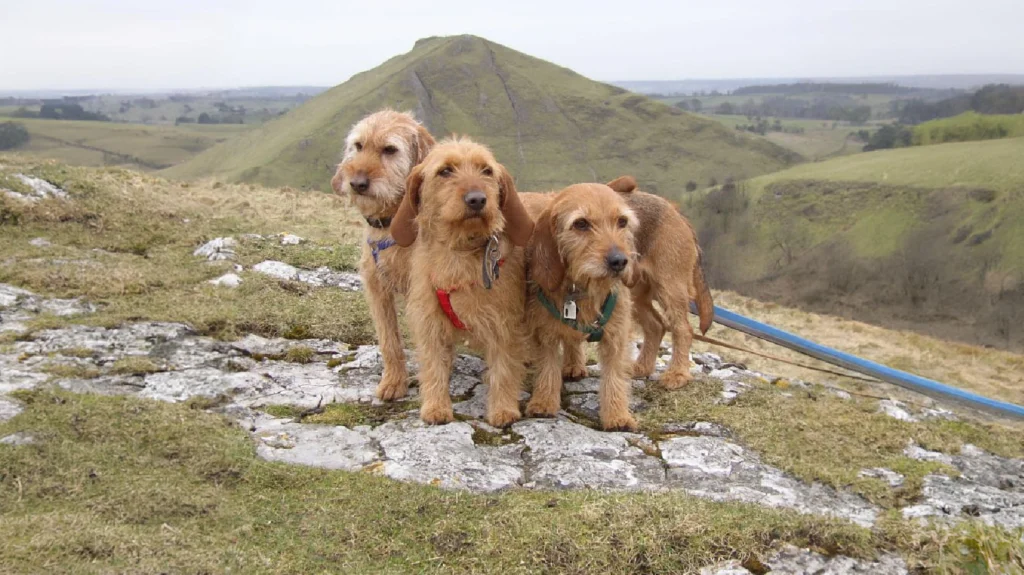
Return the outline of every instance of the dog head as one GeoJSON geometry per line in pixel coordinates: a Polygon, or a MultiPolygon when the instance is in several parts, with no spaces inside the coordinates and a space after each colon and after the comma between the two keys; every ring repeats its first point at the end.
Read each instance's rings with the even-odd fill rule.
{"type": "Polygon", "coordinates": [[[497,162],[489,149],[466,138],[444,140],[435,146],[423,161],[412,170],[406,184],[406,194],[392,223],[392,235],[400,246],[410,246],[420,233],[427,233],[434,240],[453,246],[463,245],[503,232],[518,246],[525,246],[533,231],[534,224],[519,198],[511,176],[505,168],[497,162]]]}
{"type": "Polygon", "coordinates": [[[630,286],[635,271],[634,234],[638,226],[637,217],[620,195],[606,184],[576,184],[559,192],[538,219],[535,232],[529,247],[531,278],[548,291],[556,291],[566,279],[582,285],[619,280],[630,286]]]}
{"type": "Polygon", "coordinates": [[[354,125],[346,138],[343,158],[331,182],[335,192],[339,194],[349,194],[354,204],[364,216],[386,216],[397,206],[404,195],[406,180],[411,169],[425,158],[435,143],[429,132],[408,113],[402,113],[391,110],[382,110],[364,118],[354,125]]]}

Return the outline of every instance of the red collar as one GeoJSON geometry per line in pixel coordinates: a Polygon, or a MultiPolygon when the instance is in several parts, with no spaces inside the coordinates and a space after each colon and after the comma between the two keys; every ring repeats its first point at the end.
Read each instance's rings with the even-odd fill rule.
{"type": "MultiPolygon", "coordinates": [[[[440,288],[436,289],[436,295],[440,306],[442,310],[457,330],[469,331],[469,329],[460,319],[452,306],[450,298],[452,292],[457,291],[460,287],[456,286],[448,289],[440,288]]],[[[474,281],[463,287],[469,288],[479,284],[479,281],[474,281]]],[[[505,259],[503,258],[498,260],[498,265],[501,266],[505,263],[505,259]]]]}

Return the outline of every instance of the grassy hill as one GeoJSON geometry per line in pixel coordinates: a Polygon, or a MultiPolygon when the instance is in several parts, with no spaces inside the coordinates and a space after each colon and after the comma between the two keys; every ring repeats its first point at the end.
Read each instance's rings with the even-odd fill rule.
{"type": "Polygon", "coordinates": [[[918,145],[925,145],[952,142],[957,142],[1020,137],[1024,136],[1024,114],[980,114],[976,112],[966,112],[957,116],[929,121],[921,124],[913,128],[913,144],[918,145]]]}
{"type": "Polygon", "coordinates": [[[231,125],[205,125],[151,126],[108,122],[31,119],[14,119],[26,127],[30,135],[30,143],[16,151],[29,155],[55,159],[72,164],[86,166],[116,165],[151,170],[162,169],[184,161],[209,148],[246,130],[249,126],[231,125]]]}
{"type": "Polygon", "coordinates": [[[717,287],[733,286],[743,292],[902,327],[912,326],[948,337],[1018,348],[1024,341],[1021,324],[1024,319],[1024,209],[1024,138],[909,148],[866,153],[796,167],[743,182],[733,189],[721,188],[687,197],[683,205],[698,224],[717,287]]]}
{"type": "Polygon", "coordinates": [[[510,168],[523,188],[549,188],[575,181],[607,180],[627,172],[644,176],[648,189],[665,193],[685,186],[686,181],[750,177],[779,169],[796,160],[796,155],[767,141],[743,135],[716,123],[609,85],[595,82],[571,71],[477,37],[459,36],[419,40],[411,52],[392,58],[380,66],[357,75],[289,113],[166,172],[167,176],[178,178],[216,176],[225,180],[325,189],[336,164],[345,132],[362,116],[387,106],[415,111],[436,136],[464,132],[492,146],[500,160],[510,168]]]}

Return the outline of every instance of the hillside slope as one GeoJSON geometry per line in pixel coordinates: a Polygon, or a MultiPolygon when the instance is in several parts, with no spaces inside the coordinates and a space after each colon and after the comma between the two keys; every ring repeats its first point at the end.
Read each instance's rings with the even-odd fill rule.
{"type": "Polygon", "coordinates": [[[698,222],[715,287],[733,287],[746,293],[901,327],[912,327],[947,337],[1015,348],[1024,344],[1024,213],[1024,138],[939,145],[866,153],[793,168],[743,182],[735,190],[721,189],[689,197],[684,204],[690,215],[698,222]]]}
{"type": "Polygon", "coordinates": [[[644,176],[651,191],[681,190],[687,181],[750,177],[780,169],[796,160],[796,155],[768,142],[737,134],[721,125],[612,86],[590,80],[571,71],[473,36],[420,39],[411,52],[392,58],[380,66],[357,75],[280,118],[166,171],[168,177],[187,178],[214,176],[228,180],[325,189],[337,161],[345,132],[362,116],[384,107],[415,111],[437,137],[462,132],[491,145],[500,160],[512,169],[522,188],[548,188],[576,181],[608,180],[626,172],[644,176]]]}

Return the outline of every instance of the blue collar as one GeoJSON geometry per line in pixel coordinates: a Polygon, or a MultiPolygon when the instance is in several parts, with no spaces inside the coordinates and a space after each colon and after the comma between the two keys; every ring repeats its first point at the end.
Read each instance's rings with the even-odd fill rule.
{"type": "Polygon", "coordinates": [[[374,262],[377,264],[380,252],[393,246],[396,245],[395,240],[390,237],[379,240],[373,240],[367,239],[367,244],[369,245],[374,262]]]}

